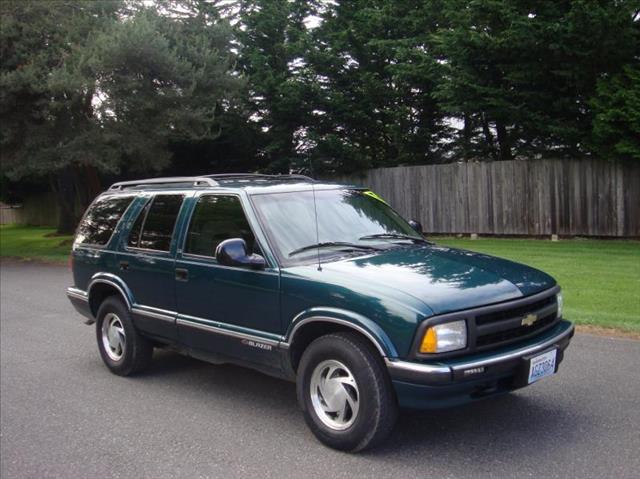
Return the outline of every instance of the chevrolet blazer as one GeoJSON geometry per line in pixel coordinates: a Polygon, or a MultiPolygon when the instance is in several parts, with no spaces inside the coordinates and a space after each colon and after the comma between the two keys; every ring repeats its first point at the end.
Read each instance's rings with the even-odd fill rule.
{"type": "Polygon", "coordinates": [[[77,229],[71,256],[74,285],[66,291],[74,307],[95,327],[98,349],[105,364],[114,374],[126,376],[141,371],[150,363],[154,347],[172,347],[182,353],[217,364],[232,362],[296,382],[298,401],[308,426],[320,441],[334,448],[356,452],[381,442],[392,430],[399,408],[441,408],[509,392],[555,374],[575,329],[562,316],[562,295],[554,279],[541,271],[503,259],[436,245],[424,238],[419,223],[406,221],[381,198],[367,189],[317,181],[298,175],[229,174],[119,182],[100,195],[89,207],[77,229]]]}

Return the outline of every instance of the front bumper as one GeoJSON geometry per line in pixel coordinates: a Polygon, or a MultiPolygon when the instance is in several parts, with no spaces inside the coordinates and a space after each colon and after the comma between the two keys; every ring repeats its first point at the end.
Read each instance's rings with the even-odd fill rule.
{"type": "Polygon", "coordinates": [[[460,357],[436,363],[427,363],[389,359],[385,360],[401,406],[421,409],[447,407],[463,403],[516,389],[525,385],[520,380],[520,374],[525,358],[555,347],[557,351],[556,365],[560,364],[563,358],[563,354],[574,334],[574,327],[572,323],[563,320],[554,327],[535,338],[517,346],[512,345],[493,351],[472,356],[460,357]]]}

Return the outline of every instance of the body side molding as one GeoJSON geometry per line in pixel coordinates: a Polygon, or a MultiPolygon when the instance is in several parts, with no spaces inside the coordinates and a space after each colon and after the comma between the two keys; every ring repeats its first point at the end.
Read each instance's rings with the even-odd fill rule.
{"type": "Polygon", "coordinates": [[[203,318],[199,318],[183,315],[179,315],[176,321],[179,326],[183,326],[201,330],[210,333],[241,339],[251,340],[260,343],[268,344],[273,347],[281,347],[281,342],[276,339],[270,338],[232,329],[226,323],[222,323],[210,321],[203,318]]]}
{"type": "Polygon", "coordinates": [[[178,312],[170,311],[166,310],[138,304],[134,304],[131,308],[132,313],[152,318],[170,322],[174,324],[178,312]]]}

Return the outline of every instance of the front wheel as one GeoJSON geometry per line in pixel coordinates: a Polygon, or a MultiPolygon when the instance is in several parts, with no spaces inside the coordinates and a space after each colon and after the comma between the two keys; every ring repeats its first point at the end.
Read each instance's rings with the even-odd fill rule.
{"type": "Polygon", "coordinates": [[[297,375],[297,390],[298,400],[308,426],[319,440],[332,448],[356,452],[376,445],[386,438],[393,428],[397,417],[397,404],[391,381],[380,357],[370,344],[356,333],[342,332],[320,337],[311,343],[302,356],[297,375]]]}
{"type": "Polygon", "coordinates": [[[98,345],[101,356],[107,367],[115,374],[125,376],[141,371],[147,367],[152,359],[153,349],[152,343],[138,332],[134,326],[129,312],[123,302],[114,295],[104,300],[98,311],[96,325],[96,332],[98,345]]]}

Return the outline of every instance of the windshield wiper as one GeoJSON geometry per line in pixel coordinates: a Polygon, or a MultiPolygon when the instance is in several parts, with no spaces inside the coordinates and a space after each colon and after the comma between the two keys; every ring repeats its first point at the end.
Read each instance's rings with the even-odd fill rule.
{"type": "Polygon", "coordinates": [[[360,237],[359,240],[380,239],[399,239],[410,240],[424,243],[429,244],[433,244],[433,243],[423,238],[420,238],[409,235],[397,233],[381,233],[379,234],[373,234],[360,237]]]}
{"type": "Polygon", "coordinates": [[[368,245],[362,245],[346,242],[322,242],[316,244],[308,245],[294,250],[290,252],[288,256],[292,256],[305,251],[321,248],[326,248],[331,247],[340,248],[344,250],[380,250],[380,248],[368,245]]]}

